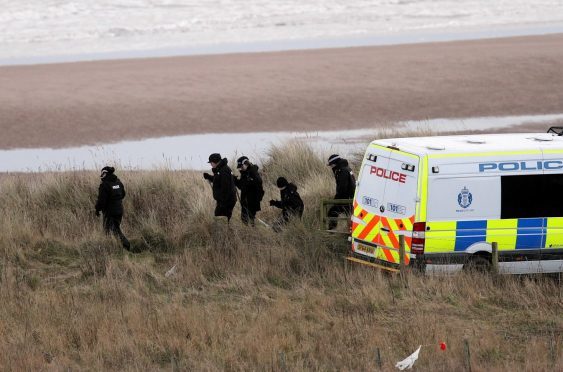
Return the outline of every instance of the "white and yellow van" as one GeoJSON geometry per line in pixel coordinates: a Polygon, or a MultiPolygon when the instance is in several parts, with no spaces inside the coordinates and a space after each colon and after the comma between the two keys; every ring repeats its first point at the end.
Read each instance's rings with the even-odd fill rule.
{"type": "Polygon", "coordinates": [[[563,137],[550,133],[535,134],[498,134],[386,139],[373,141],[368,147],[359,174],[352,219],[352,259],[396,268],[399,263],[399,234],[405,237],[408,264],[415,264],[427,271],[456,271],[472,265],[488,267],[491,261],[491,242],[498,242],[499,270],[505,273],[563,272],[563,137]]]}

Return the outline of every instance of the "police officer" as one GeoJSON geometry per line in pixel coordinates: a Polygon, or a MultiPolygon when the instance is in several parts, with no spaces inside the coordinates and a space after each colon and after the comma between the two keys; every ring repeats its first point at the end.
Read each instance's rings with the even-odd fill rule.
{"type": "Polygon", "coordinates": [[[102,169],[100,177],[101,181],[99,188],[98,198],[95,207],[95,214],[99,217],[101,211],[103,214],[103,224],[106,234],[113,234],[119,238],[124,248],[130,250],[130,243],[121,230],[120,226],[124,211],[122,201],[126,195],[124,186],[115,174],[115,168],[107,166],[102,169]]]}
{"type": "Polygon", "coordinates": [[[212,175],[208,173],[204,173],[204,178],[212,183],[213,197],[216,202],[216,206],[214,214],[217,217],[222,216],[227,217],[228,221],[230,221],[234,207],[236,203],[236,188],[232,171],[228,165],[228,160],[217,153],[214,153],[209,156],[209,163],[212,168],[212,175]]]}
{"type": "Polygon", "coordinates": [[[302,217],[304,209],[304,204],[297,190],[297,187],[293,183],[289,183],[285,177],[279,177],[276,182],[276,184],[280,191],[281,200],[270,200],[270,206],[273,206],[282,209],[282,215],[274,222],[273,226],[274,230],[279,232],[282,226],[289,222],[294,217],[302,217]]]}
{"type": "MultiPolygon", "coordinates": [[[[333,154],[328,159],[328,163],[327,165],[331,167],[334,174],[336,185],[336,191],[334,199],[338,200],[341,199],[351,199],[354,197],[356,182],[353,172],[350,168],[347,160],[341,157],[337,154],[333,154]]],[[[341,214],[345,213],[349,215],[351,214],[351,210],[352,204],[348,205],[335,205],[330,208],[328,212],[328,217],[337,217],[341,214]]],[[[337,228],[337,221],[331,220],[330,219],[328,228],[331,230],[337,228]]]]}
{"type": "Polygon", "coordinates": [[[260,203],[264,195],[263,183],[260,175],[258,166],[251,163],[247,156],[241,156],[237,161],[237,168],[240,172],[240,178],[235,177],[235,184],[241,191],[240,197],[241,209],[241,220],[246,226],[249,222],[253,227],[255,224],[256,213],[261,210],[260,203]]]}

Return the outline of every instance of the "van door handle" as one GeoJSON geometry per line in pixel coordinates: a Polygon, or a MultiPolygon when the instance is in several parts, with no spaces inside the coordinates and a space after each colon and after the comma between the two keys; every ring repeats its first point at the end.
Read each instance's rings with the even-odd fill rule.
{"type": "Polygon", "coordinates": [[[390,232],[390,229],[383,227],[381,227],[381,230],[387,232],[387,233],[390,232]]]}

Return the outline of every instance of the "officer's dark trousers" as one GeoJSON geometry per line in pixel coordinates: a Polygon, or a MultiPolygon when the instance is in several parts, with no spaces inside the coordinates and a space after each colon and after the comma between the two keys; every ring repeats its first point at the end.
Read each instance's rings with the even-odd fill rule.
{"type": "MultiPolygon", "coordinates": [[[[351,205],[333,205],[329,210],[327,216],[335,218],[342,214],[350,215],[351,213],[351,205]]],[[[333,220],[329,221],[328,229],[331,230],[336,228],[338,224],[338,221],[331,221],[333,220]]]]}
{"type": "Polygon", "coordinates": [[[255,219],[257,211],[250,208],[246,205],[241,205],[241,219],[244,224],[247,225],[250,223],[251,226],[255,226],[255,219]]]}
{"type": "Polygon", "coordinates": [[[214,215],[217,217],[223,216],[228,218],[229,222],[232,216],[232,212],[235,206],[236,202],[237,201],[234,202],[225,204],[221,203],[217,203],[214,215]]]}
{"type": "Polygon", "coordinates": [[[274,221],[272,225],[273,230],[278,233],[282,231],[285,225],[286,225],[294,218],[301,218],[303,213],[302,209],[301,211],[282,211],[282,215],[275,220],[274,221]]]}
{"type": "Polygon", "coordinates": [[[120,226],[122,219],[122,215],[108,215],[104,214],[103,219],[104,226],[104,230],[108,235],[112,234],[119,238],[122,244],[125,249],[130,249],[130,243],[121,230],[120,226]]]}

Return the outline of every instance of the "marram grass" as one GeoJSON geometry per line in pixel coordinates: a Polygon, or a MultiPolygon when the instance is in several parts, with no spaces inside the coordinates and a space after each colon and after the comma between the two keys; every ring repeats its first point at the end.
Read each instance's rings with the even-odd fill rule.
{"type": "Polygon", "coordinates": [[[269,207],[267,201],[278,196],[273,184],[280,174],[297,184],[306,203],[304,221],[291,224],[279,235],[265,227],[245,228],[238,220],[238,206],[231,227],[213,220],[211,190],[198,173],[185,171],[117,172],[127,187],[123,228],[139,253],[124,252],[116,240],[104,236],[93,209],[98,183],[98,172],[5,175],[0,178],[0,364],[3,370],[124,370],[285,371],[316,370],[323,371],[394,370],[394,364],[423,344],[416,370],[441,371],[476,371],[551,371],[563,369],[563,301],[561,283],[554,277],[499,278],[466,274],[449,277],[423,277],[409,273],[404,280],[368,268],[345,265],[343,258],[348,246],[344,238],[318,233],[318,201],[333,194],[332,176],[322,158],[302,143],[273,148],[263,166],[267,190],[260,218],[270,223],[280,212],[269,207]],[[448,345],[446,351],[439,350],[440,341],[448,345]]]}

